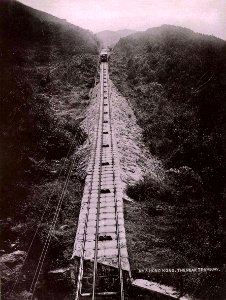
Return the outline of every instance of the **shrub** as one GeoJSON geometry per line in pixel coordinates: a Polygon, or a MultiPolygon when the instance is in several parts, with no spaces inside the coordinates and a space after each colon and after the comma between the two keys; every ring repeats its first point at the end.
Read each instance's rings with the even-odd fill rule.
{"type": "Polygon", "coordinates": [[[128,194],[128,196],[137,201],[142,202],[151,201],[151,199],[165,200],[171,198],[171,191],[169,186],[168,185],[154,179],[150,176],[146,176],[144,179],[134,185],[128,186],[126,193],[128,194]]]}

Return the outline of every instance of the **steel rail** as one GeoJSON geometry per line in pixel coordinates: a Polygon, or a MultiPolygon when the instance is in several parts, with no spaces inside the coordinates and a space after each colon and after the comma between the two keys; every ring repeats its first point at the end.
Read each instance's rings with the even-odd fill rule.
{"type": "Polygon", "coordinates": [[[93,157],[91,178],[91,182],[89,190],[87,208],[85,223],[84,227],[81,253],[80,262],[77,285],[76,296],[75,300],[79,300],[80,296],[91,296],[93,300],[95,300],[97,295],[114,295],[119,293],[117,292],[96,292],[96,287],[98,272],[98,247],[99,225],[100,218],[101,186],[102,169],[103,155],[103,147],[104,137],[103,133],[104,127],[104,113],[106,113],[104,110],[104,93],[106,92],[108,96],[107,99],[108,108],[109,124],[109,129],[111,149],[110,148],[111,153],[110,156],[112,161],[114,202],[115,213],[116,229],[116,234],[118,253],[118,266],[120,286],[120,299],[124,300],[124,286],[122,265],[121,256],[121,252],[119,222],[118,212],[117,197],[115,166],[115,146],[113,138],[113,132],[111,119],[111,107],[109,91],[109,86],[108,63],[101,63],[100,78],[100,97],[101,99],[99,107],[99,116],[98,120],[97,133],[95,145],[95,151],[93,157]],[[86,238],[87,232],[87,228],[91,198],[92,196],[93,182],[96,164],[99,159],[98,177],[99,177],[98,181],[97,206],[96,205],[97,213],[96,221],[95,242],[94,256],[93,267],[93,273],[92,292],[82,294],[82,283],[84,271],[84,259],[86,238]],[[104,80],[106,76],[107,84],[106,88],[104,80]]]}
{"type": "MultiPolygon", "coordinates": [[[[121,300],[124,300],[124,289],[123,274],[121,258],[121,254],[120,235],[119,229],[118,214],[117,195],[116,184],[115,179],[116,179],[114,166],[113,169],[113,175],[114,195],[115,208],[116,228],[117,243],[118,251],[118,266],[119,270],[120,288],[120,292],[121,300]]],[[[109,86],[108,84],[108,94],[109,110],[109,114],[111,137],[111,142],[113,153],[113,166],[115,162],[115,160],[114,155],[115,157],[114,151],[115,147],[114,143],[113,138],[112,121],[111,123],[112,115],[112,107],[110,99],[109,86]]]]}
{"type": "Polygon", "coordinates": [[[100,162],[99,171],[99,175],[98,192],[97,209],[96,230],[95,237],[95,247],[94,260],[93,279],[93,283],[92,300],[95,300],[96,286],[97,269],[98,265],[97,261],[98,257],[98,244],[99,228],[99,224],[100,204],[101,182],[102,169],[102,165],[103,141],[103,131],[104,111],[104,84],[104,78],[103,74],[104,70],[104,64],[101,64],[101,79],[100,77],[101,83],[101,97],[100,114],[99,125],[102,129],[98,132],[98,136],[99,138],[99,133],[100,131],[100,159],[99,164],[100,162]]]}
{"type": "Polygon", "coordinates": [[[93,181],[94,173],[97,151],[97,147],[99,139],[99,129],[100,121],[99,121],[102,116],[101,117],[102,107],[102,103],[100,103],[99,108],[99,117],[98,119],[97,134],[94,149],[95,152],[93,156],[92,170],[91,175],[91,184],[89,189],[89,193],[88,200],[86,217],[85,222],[83,240],[82,247],[82,251],[80,259],[80,263],[78,276],[77,287],[75,298],[75,300],[79,300],[79,297],[81,293],[82,286],[82,282],[84,270],[83,268],[84,264],[84,257],[85,249],[86,237],[87,233],[86,232],[88,221],[89,212],[91,196],[92,195],[93,181]]]}

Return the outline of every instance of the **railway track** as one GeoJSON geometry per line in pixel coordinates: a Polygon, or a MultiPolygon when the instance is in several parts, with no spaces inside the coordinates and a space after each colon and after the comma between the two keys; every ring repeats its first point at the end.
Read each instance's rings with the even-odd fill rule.
{"type": "Polygon", "coordinates": [[[120,175],[120,167],[117,152],[117,145],[114,134],[114,130],[111,118],[111,108],[110,93],[108,83],[108,62],[102,62],[100,68],[100,95],[99,116],[98,125],[96,129],[96,137],[88,169],[81,207],[77,232],[74,246],[73,257],[79,257],[79,262],[77,282],[76,299],[100,299],[107,297],[107,299],[125,299],[125,292],[126,278],[130,272],[126,243],[123,212],[123,205],[120,175]]]}

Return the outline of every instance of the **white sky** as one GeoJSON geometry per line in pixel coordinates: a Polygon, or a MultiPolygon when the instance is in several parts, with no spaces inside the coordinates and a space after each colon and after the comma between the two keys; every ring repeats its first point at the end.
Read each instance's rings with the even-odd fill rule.
{"type": "Polygon", "coordinates": [[[20,2],[37,9],[44,11],[61,18],[67,19],[67,21],[95,32],[106,30],[131,29],[140,30],[144,30],[151,27],[159,26],[163,24],[171,24],[186,27],[198,32],[215,35],[226,40],[226,0],[19,0],[20,2]]]}

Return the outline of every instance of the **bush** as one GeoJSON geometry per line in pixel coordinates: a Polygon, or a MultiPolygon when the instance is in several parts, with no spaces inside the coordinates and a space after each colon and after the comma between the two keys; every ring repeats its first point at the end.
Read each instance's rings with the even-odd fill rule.
{"type": "Polygon", "coordinates": [[[130,186],[128,186],[126,192],[129,197],[139,202],[144,202],[148,201],[151,202],[151,199],[163,200],[163,201],[168,199],[171,198],[171,192],[170,187],[162,182],[158,181],[157,180],[147,176],[142,180],[134,185],[130,186]]]}
{"type": "Polygon", "coordinates": [[[204,195],[203,184],[201,177],[190,168],[186,166],[184,166],[177,169],[171,169],[167,171],[168,178],[169,184],[172,188],[174,198],[176,202],[186,203],[190,202],[194,200],[200,201],[204,195]]]}

